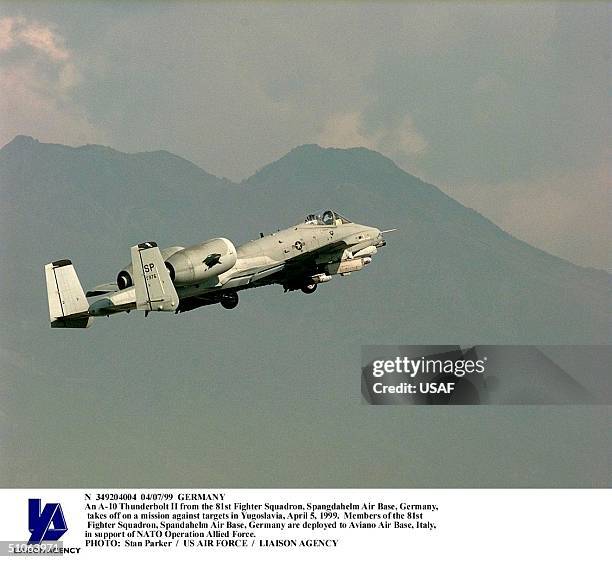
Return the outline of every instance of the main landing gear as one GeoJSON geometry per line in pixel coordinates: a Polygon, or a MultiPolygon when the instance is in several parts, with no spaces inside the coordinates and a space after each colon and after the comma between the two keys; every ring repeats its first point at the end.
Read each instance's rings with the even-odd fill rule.
{"type": "Polygon", "coordinates": [[[229,292],[222,295],[220,299],[220,303],[223,308],[228,309],[235,309],[239,302],[239,297],[237,292],[229,292]]]}
{"type": "Polygon", "coordinates": [[[317,283],[307,282],[301,287],[302,292],[306,294],[311,294],[315,292],[317,288],[317,283]]]}

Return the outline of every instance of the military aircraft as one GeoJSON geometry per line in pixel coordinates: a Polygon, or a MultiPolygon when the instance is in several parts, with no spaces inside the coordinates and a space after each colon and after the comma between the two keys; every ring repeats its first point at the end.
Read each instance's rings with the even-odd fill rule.
{"type": "Polygon", "coordinates": [[[45,270],[51,327],[87,328],[94,317],[142,309],[146,316],[151,312],[171,311],[179,313],[218,303],[227,310],[238,306],[238,291],[278,283],[287,291],[300,290],[308,294],[313,293],[321,283],[329,282],[336,275],[346,276],[367,266],[379,249],[387,244],[382,234],[395,230],[382,231],[374,227],[354,223],[333,210],[324,210],[307,216],[304,222],[245,243],[237,247],[227,238],[214,238],[189,247],[174,246],[160,250],[156,242],[144,242],[131,247],[131,263],[119,272],[115,283],[106,283],[84,293],[71,260],[61,259],[45,265],[45,270]]]}

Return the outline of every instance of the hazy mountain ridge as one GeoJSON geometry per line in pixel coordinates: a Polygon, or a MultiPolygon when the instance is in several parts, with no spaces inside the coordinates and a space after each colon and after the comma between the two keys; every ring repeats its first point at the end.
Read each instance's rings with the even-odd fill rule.
{"type": "Polygon", "coordinates": [[[100,145],[72,148],[19,137],[0,150],[0,204],[2,311],[0,388],[7,399],[1,404],[0,483],[11,486],[318,486],[549,486],[551,469],[563,486],[600,484],[609,472],[596,435],[582,435],[562,413],[549,419],[530,409],[504,425],[505,409],[470,412],[447,408],[425,416],[411,408],[364,410],[360,403],[359,353],[361,344],[608,343],[609,277],[603,272],[582,268],[536,249],[506,234],[486,219],[368,149],[325,149],[312,145],[300,146],[239,184],[214,177],[188,161],[163,151],[127,155],[100,145]],[[285,293],[277,286],[244,292],[235,312],[211,306],[181,315],[126,315],[97,319],[90,329],[76,332],[49,329],[43,265],[54,259],[71,258],[85,288],[113,279],[129,258],[130,244],[155,239],[161,246],[186,245],[221,235],[239,243],[301,220],[307,212],[331,206],[355,221],[399,230],[387,236],[388,244],[365,270],[321,286],[315,294],[285,293]],[[589,470],[576,474],[566,457],[543,462],[540,454],[551,438],[546,423],[565,428],[559,449],[564,455],[594,458],[589,470]],[[529,473],[506,470],[520,441],[522,457],[534,467],[529,473]],[[569,441],[582,446],[566,451],[569,441]],[[325,456],[325,472],[317,463],[325,456]]]}
{"type": "Polygon", "coordinates": [[[458,202],[436,186],[408,173],[399,167],[389,158],[377,152],[361,147],[345,149],[323,148],[315,144],[307,144],[295,148],[278,160],[263,167],[241,183],[248,187],[264,188],[269,183],[275,184],[282,183],[293,189],[307,187],[317,180],[328,185],[350,182],[350,178],[363,184],[380,185],[384,189],[390,181],[394,187],[405,190],[411,196],[417,198],[419,203],[418,212],[436,219],[442,209],[450,212],[456,227],[460,227],[463,221],[473,236],[475,227],[487,229],[489,235],[496,233],[503,239],[516,242],[518,246],[525,245],[541,254],[544,259],[558,260],[563,264],[569,264],[582,270],[594,271],[607,275],[604,271],[595,268],[580,266],[560,257],[530,245],[505,231],[479,212],[458,202]],[[326,164],[336,168],[331,172],[324,168],[326,164]]]}
{"type": "MultiPolygon", "coordinates": [[[[528,244],[503,230],[483,215],[453,199],[437,187],[402,170],[388,157],[363,147],[345,149],[323,148],[315,144],[307,144],[296,147],[276,161],[266,165],[247,178],[238,183],[214,176],[190,161],[165,150],[130,153],[121,152],[107,146],[90,144],[74,147],[52,143],[43,143],[29,136],[19,135],[0,149],[0,164],[12,165],[11,158],[27,164],[27,157],[36,157],[45,167],[45,173],[51,172],[58,180],[74,172],[79,165],[86,165],[89,173],[105,173],[114,166],[119,168],[110,179],[125,177],[128,181],[139,174],[145,174],[152,187],[177,196],[201,196],[194,188],[210,190],[228,188],[266,189],[268,185],[281,183],[289,189],[309,187],[315,182],[326,189],[353,182],[387,189],[390,184],[404,190],[411,196],[419,198],[418,213],[429,215],[433,220],[442,208],[451,212],[458,228],[463,220],[471,230],[477,225],[508,239],[515,240],[542,254],[584,270],[606,273],[595,268],[580,266],[528,244]],[[185,188],[192,193],[184,193],[185,188]]],[[[10,183],[2,189],[10,194],[10,183]]],[[[125,183],[116,187],[126,188],[125,183]]]]}
{"type": "MultiPolygon", "coordinates": [[[[608,278],[607,272],[580,266],[531,246],[509,234],[478,212],[462,205],[437,188],[402,170],[391,159],[366,148],[336,149],[309,144],[296,147],[278,160],[265,166],[238,184],[212,175],[186,159],[163,150],[127,154],[103,145],[87,145],[76,147],[41,142],[28,136],[19,135],[0,150],[0,175],[4,202],[26,208],[33,203],[25,194],[30,193],[39,203],[47,200],[44,210],[64,215],[67,199],[112,215],[116,229],[130,229],[128,222],[138,217],[125,214],[136,210],[150,219],[161,219],[164,209],[172,216],[193,213],[195,205],[211,209],[227,209],[230,213],[214,213],[214,217],[225,235],[237,240],[226,225],[235,219],[236,211],[242,214],[242,237],[252,238],[268,224],[286,225],[281,213],[273,214],[266,212],[277,207],[280,196],[295,203],[295,220],[313,208],[313,204],[333,206],[358,221],[380,224],[401,229],[406,219],[418,222],[430,221],[439,229],[455,236],[460,233],[486,248],[488,239],[497,238],[520,255],[538,255],[544,264],[572,277],[576,275],[588,278],[608,278]],[[351,195],[365,187],[369,197],[355,205],[351,195]],[[376,206],[373,216],[369,215],[373,202],[376,206]],[[381,207],[385,217],[378,218],[381,207]],[[356,208],[353,216],[347,208],[356,208]],[[50,187],[46,193],[39,188],[50,187]]],[[[84,217],[92,221],[92,214],[86,213],[84,217]]]]}
{"type": "Polygon", "coordinates": [[[0,163],[5,165],[26,164],[29,158],[36,158],[38,165],[44,165],[46,170],[56,174],[63,173],[67,175],[78,170],[78,166],[87,166],[87,171],[105,173],[104,166],[108,169],[119,168],[114,173],[127,175],[146,174],[150,180],[155,178],[156,184],[172,189],[177,188],[173,183],[180,179],[184,183],[178,187],[186,187],[186,179],[220,188],[232,185],[230,181],[219,178],[203,170],[188,160],[164,150],[128,154],[103,145],[90,144],[77,147],[69,147],[61,144],[43,143],[30,137],[20,135],[0,149],[0,163]],[[171,177],[173,172],[177,177],[171,177]]]}

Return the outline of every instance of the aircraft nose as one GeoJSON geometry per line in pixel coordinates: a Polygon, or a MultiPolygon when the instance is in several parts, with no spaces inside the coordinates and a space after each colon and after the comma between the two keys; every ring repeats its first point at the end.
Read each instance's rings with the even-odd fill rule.
{"type": "Polygon", "coordinates": [[[378,230],[379,236],[379,247],[382,247],[386,245],[386,241],[384,235],[387,233],[395,232],[399,229],[395,228],[390,228],[392,229],[382,230],[378,230]]]}
{"type": "Polygon", "coordinates": [[[383,232],[379,229],[375,229],[376,238],[377,242],[376,246],[379,247],[384,247],[386,244],[386,240],[384,239],[383,232]]]}

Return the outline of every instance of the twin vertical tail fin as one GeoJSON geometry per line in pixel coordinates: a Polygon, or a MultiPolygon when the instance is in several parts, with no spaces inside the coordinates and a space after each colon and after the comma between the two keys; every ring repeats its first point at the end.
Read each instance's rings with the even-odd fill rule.
{"type": "Polygon", "coordinates": [[[137,309],[146,311],[175,311],[179,303],[179,299],[176,291],[163,260],[160,250],[155,242],[145,242],[131,247],[131,256],[137,309]]]}
{"type": "Polygon", "coordinates": [[[45,265],[45,272],[50,320],[51,327],[74,328],[87,328],[92,321],[89,315],[89,305],[71,260],[63,259],[45,265]]]}
{"type": "MultiPolygon", "coordinates": [[[[87,328],[93,319],[89,304],[71,260],[63,259],[45,265],[45,274],[51,327],[74,328],[87,328]]],[[[156,311],[175,311],[179,303],[178,296],[165,265],[160,251],[155,242],[145,242],[131,248],[136,308],[145,312],[156,311]]]]}

